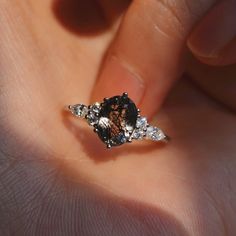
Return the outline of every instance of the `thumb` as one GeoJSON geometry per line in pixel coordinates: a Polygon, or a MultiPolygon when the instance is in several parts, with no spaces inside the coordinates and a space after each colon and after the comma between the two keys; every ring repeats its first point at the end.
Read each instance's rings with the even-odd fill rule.
{"type": "Polygon", "coordinates": [[[183,64],[185,51],[186,39],[195,23],[212,7],[216,0],[208,0],[202,1],[188,0],[184,1],[178,0],[173,1],[157,0],[148,1],[138,0],[134,0],[128,9],[122,21],[118,32],[107,54],[107,56],[102,67],[100,75],[95,85],[92,97],[93,101],[100,100],[105,97],[108,97],[128,92],[131,99],[135,101],[136,103],[147,116],[153,115],[160,106],[173,83],[181,74],[183,70],[183,64]]]}

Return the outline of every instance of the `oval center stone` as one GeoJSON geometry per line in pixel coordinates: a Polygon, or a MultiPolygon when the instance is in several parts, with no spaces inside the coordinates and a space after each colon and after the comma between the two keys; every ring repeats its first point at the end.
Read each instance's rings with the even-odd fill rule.
{"type": "Polygon", "coordinates": [[[101,109],[99,115],[99,121],[97,127],[97,132],[100,139],[109,146],[116,146],[121,145],[126,142],[129,137],[127,135],[127,131],[131,132],[135,129],[138,113],[136,106],[132,100],[131,101],[125,93],[124,95],[120,96],[116,96],[105,100],[101,105],[101,109]]]}

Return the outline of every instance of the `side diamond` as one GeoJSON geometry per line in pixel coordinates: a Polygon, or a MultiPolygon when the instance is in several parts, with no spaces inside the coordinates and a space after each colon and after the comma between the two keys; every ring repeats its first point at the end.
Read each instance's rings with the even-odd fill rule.
{"type": "Polygon", "coordinates": [[[99,103],[96,103],[90,106],[89,107],[88,114],[86,116],[87,121],[89,125],[93,126],[98,123],[99,119],[99,115],[101,108],[99,103]]]}
{"type": "Polygon", "coordinates": [[[139,139],[143,139],[144,136],[145,138],[145,132],[143,130],[139,130],[138,129],[134,130],[134,132],[132,134],[132,138],[138,140],[139,139]]]}
{"type": "Polygon", "coordinates": [[[166,136],[165,135],[160,129],[156,127],[151,126],[147,128],[147,133],[146,131],[147,138],[148,138],[155,141],[159,141],[165,139],[166,136]]]}
{"type": "Polygon", "coordinates": [[[138,117],[136,124],[136,128],[141,129],[145,129],[147,126],[148,125],[147,120],[145,117],[140,117],[139,119],[138,117]]]}
{"type": "Polygon", "coordinates": [[[76,105],[69,106],[69,110],[71,111],[73,115],[84,118],[86,116],[88,112],[88,107],[82,104],[74,104],[76,105]]]}
{"type": "Polygon", "coordinates": [[[146,136],[146,132],[148,125],[147,119],[144,117],[139,117],[137,120],[136,125],[136,129],[133,131],[132,136],[133,139],[142,139],[146,136]]]}

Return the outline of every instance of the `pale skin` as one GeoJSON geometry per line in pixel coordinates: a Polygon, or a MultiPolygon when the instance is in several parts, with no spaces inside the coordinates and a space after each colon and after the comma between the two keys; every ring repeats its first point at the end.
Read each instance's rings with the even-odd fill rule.
{"type": "MultiPolygon", "coordinates": [[[[137,40],[129,40],[127,48],[131,48],[129,53],[122,49],[124,44],[122,31],[125,27],[120,29],[120,37],[116,33],[126,11],[125,2],[116,3],[122,9],[114,19],[115,11],[111,11],[109,1],[101,1],[107,22],[112,18],[110,26],[98,33],[75,32],[61,23],[59,17],[55,12],[57,8],[51,1],[11,1],[3,0],[0,4],[0,25],[1,39],[0,48],[1,76],[0,89],[1,125],[0,158],[0,235],[195,235],[235,235],[236,201],[236,156],[236,121],[235,115],[236,101],[235,97],[236,81],[235,57],[226,51],[213,59],[190,55],[187,46],[183,50],[188,59],[186,64],[178,46],[163,44],[159,49],[159,60],[168,61],[168,68],[159,68],[157,73],[155,65],[160,65],[153,54],[151,59],[144,53],[142,60],[149,62],[147,67],[140,66],[135,53],[137,40]],[[86,124],[63,111],[64,105],[81,102],[87,104],[105,96],[99,80],[105,82],[104,72],[106,65],[104,61],[109,61],[109,55],[125,63],[143,82],[150,95],[145,94],[141,99],[135,96],[140,88],[131,82],[116,84],[116,77],[106,90],[108,95],[127,91],[139,106],[143,115],[146,115],[172,137],[171,141],[168,145],[155,144],[148,142],[134,143],[107,151],[104,145],[86,124]],[[162,74],[169,78],[169,82],[154,82],[154,77],[160,78],[162,74]],[[170,47],[178,53],[170,55],[168,51],[170,47]],[[176,68],[170,72],[161,70],[176,68]],[[148,75],[141,70],[151,71],[148,75]],[[189,76],[182,76],[184,70],[189,76]],[[221,68],[217,65],[228,65],[221,68]]],[[[140,1],[136,1],[129,11],[135,8],[138,16],[140,1]]],[[[163,30],[167,36],[175,33],[171,27],[163,30]]],[[[210,11],[215,3],[209,1],[209,5],[200,8],[210,11]]],[[[179,42],[184,38],[189,44],[187,29],[179,42]]],[[[199,12],[197,21],[200,21],[206,13],[199,12]]],[[[147,32],[147,38],[154,42],[155,38],[147,32]]],[[[191,23],[188,31],[194,31],[195,24],[191,23]]],[[[166,41],[158,37],[158,42],[166,41]]]]}

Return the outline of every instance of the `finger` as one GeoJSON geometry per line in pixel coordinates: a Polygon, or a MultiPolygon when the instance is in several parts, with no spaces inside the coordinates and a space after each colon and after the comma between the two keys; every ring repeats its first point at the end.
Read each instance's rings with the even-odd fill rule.
{"type": "Polygon", "coordinates": [[[193,54],[197,57],[202,61],[208,64],[219,65],[224,65],[236,63],[236,0],[227,0],[223,1],[214,7],[210,12],[198,25],[189,38],[188,45],[193,54]]]}
{"type": "Polygon", "coordinates": [[[236,101],[235,97],[236,85],[236,65],[222,66],[210,66],[204,63],[202,63],[194,57],[190,57],[188,60],[188,63],[186,71],[197,84],[208,94],[213,98],[218,101],[222,104],[225,105],[233,111],[236,111],[236,101]]]}
{"type": "Polygon", "coordinates": [[[129,93],[130,97],[141,106],[142,111],[149,115],[153,114],[160,105],[173,83],[180,75],[183,69],[183,61],[185,50],[186,39],[197,20],[206,13],[217,0],[196,1],[195,0],[177,1],[168,1],[154,0],[150,1],[136,0],[130,6],[124,17],[119,30],[109,50],[93,92],[92,100],[95,101],[104,97],[120,94],[125,91],[129,93]]]}

